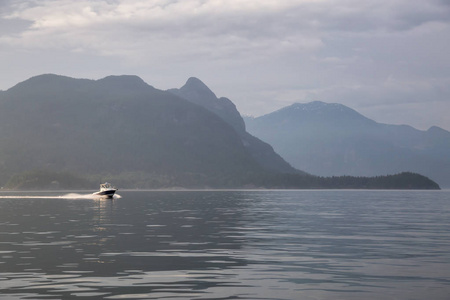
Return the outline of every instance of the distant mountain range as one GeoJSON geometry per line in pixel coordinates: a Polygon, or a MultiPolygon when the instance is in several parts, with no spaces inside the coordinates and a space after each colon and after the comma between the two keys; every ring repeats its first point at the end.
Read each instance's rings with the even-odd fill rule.
{"type": "Polygon", "coordinates": [[[450,187],[450,132],[437,127],[432,127],[425,132],[406,125],[390,125],[378,123],[343,105],[316,101],[304,104],[297,103],[261,117],[245,119],[248,132],[272,145],[277,152],[293,166],[310,173],[322,176],[346,175],[357,176],[371,176],[392,174],[404,171],[418,172],[436,181],[442,186],[450,187]]]}
{"type": "Polygon", "coordinates": [[[0,94],[0,181],[4,184],[11,175],[30,170],[54,170],[116,179],[124,184],[143,187],[175,186],[179,185],[195,187],[221,186],[225,187],[242,186],[253,176],[266,172],[303,173],[293,168],[274,152],[271,146],[246,133],[244,123],[231,101],[217,98],[199,79],[190,79],[183,88],[169,92],[156,89],[135,76],[111,76],[98,80],[75,79],[67,77],[48,74],[31,78],[0,94]],[[198,95],[199,101],[215,101],[227,106],[220,117],[210,110],[182,98],[192,99],[191,95],[198,95]],[[234,124],[240,123],[240,128],[234,124]]]}
{"type": "Polygon", "coordinates": [[[77,79],[49,74],[34,77],[20,83],[8,90],[0,92],[0,186],[14,189],[23,188],[84,188],[92,183],[107,180],[125,188],[163,188],[167,187],[214,188],[255,187],[282,188],[440,188],[434,182],[418,174],[407,173],[375,178],[319,178],[294,168],[275,152],[271,146],[246,131],[244,121],[232,102],[226,98],[217,98],[209,88],[196,78],[190,78],[183,87],[166,91],[155,89],[136,76],[111,76],[98,80],[77,79]]]}

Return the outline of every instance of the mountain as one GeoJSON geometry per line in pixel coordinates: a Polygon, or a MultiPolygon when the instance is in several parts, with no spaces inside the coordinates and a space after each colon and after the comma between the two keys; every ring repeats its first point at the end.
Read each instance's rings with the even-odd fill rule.
{"type": "Polygon", "coordinates": [[[378,123],[343,105],[316,101],[305,104],[297,103],[261,117],[246,119],[247,131],[272,145],[276,151],[293,166],[310,173],[322,176],[336,176],[340,175],[363,176],[373,176],[391,174],[407,171],[416,172],[429,177],[443,186],[450,186],[450,132],[437,127],[433,127],[426,131],[421,131],[405,125],[391,125],[378,123]]]}
{"type": "MultiPolygon", "coordinates": [[[[163,91],[150,86],[137,76],[111,76],[98,80],[77,79],[50,74],[31,78],[0,94],[0,186],[12,189],[30,189],[93,188],[101,181],[109,180],[122,188],[163,188],[167,187],[214,188],[256,187],[279,188],[402,188],[438,189],[439,185],[419,174],[405,173],[375,178],[355,178],[351,177],[323,178],[306,174],[293,168],[274,152],[271,146],[247,133],[242,119],[233,104],[225,98],[217,98],[200,80],[190,79],[180,90],[163,91]]],[[[435,136],[441,133],[438,129],[432,129],[435,136]]]]}
{"type": "Polygon", "coordinates": [[[89,175],[95,178],[105,177],[118,179],[116,183],[130,186],[151,187],[184,185],[189,186],[241,186],[249,175],[265,171],[252,157],[233,127],[212,112],[168,92],[156,89],[135,76],[111,76],[98,80],[75,79],[67,77],[48,74],[33,77],[0,94],[0,181],[4,184],[11,175],[35,169],[40,169],[89,175]]]}
{"type": "Polygon", "coordinates": [[[249,134],[246,130],[244,121],[233,102],[227,98],[223,97],[219,98],[201,81],[196,78],[192,77],[187,80],[185,85],[179,89],[170,89],[168,91],[189,101],[205,108],[218,116],[233,127],[240,137],[244,145],[250,154],[260,165],[269,170],[278,172],[287,173],[306,174],[303,172],[295,169],[290,165],[279,155],[273,150],[272,146],[249,134]]]}
{"type": "Polygon", "coordinates": [[[201,106],[213,112],[235,128],[236,131],[240,132],[245,131],[245,123],[233,102],[227,98],[223,97],[219,98],[200,80],[194,77],[190,77],[187,81],[180,89],[170,89],[168,91],[181,97],[191,102],[201,106]]]}

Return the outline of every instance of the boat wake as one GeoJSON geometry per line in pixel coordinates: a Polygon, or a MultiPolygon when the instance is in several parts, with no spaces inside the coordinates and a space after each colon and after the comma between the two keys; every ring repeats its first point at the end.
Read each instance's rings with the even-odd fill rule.
{"type": "Polygon", "coordinates": [[[94,199],[98,198],[98,197],[92,194],[82,194],[74,193],[70,193],[65,195],[64,195],[56,197],[56,198],[69,199],[94,199]]]}
{"type": "MultiPolygon", "coordinates": [[[[71,193],[64,195],[56,197],[56,198],[65,199],[107,199],[103,196],[97,195],[90,193],[92,194],[82,194],[74,193],[71,193]]],[[[114,194],[110,199],[117,199],[122,198],[120,195],[116,194],[114,194]]]]}
{"type": "MultiPolygon", "coordinates": [[[[70,199],[74,200],[79,199],[92,199],[94,200],[105,199],[107,198],[101,196],[95,195],[91,193],[87,194],[71,193],[67,193],[69,194],[62,195],[56,196],[58,195],[45,196],[47,195],[0,195],[0,199],[70,199]]],[[[114,199],[118,199],[122,197],[116,193],[113,197],[114,198],[109,198],[109,200],[114,199]]]]}

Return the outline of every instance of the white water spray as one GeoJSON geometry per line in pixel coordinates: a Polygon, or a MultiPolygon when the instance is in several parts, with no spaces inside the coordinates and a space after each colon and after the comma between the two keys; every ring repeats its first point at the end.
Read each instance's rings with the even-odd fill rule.
{"type": "Polygon", "coordinates": [[[116,194],[111,198],[106,198],[101,196],[95,195],[91,193],[87,194],[72,193],[68,193],[68,194],[56,196],[54,195],[50,196],[42,195],[0,195],[0,199],[69,199],[73,200],[82,199],[86,199],[99,200],[104,199],[109,200],[114,199],[118,199],[122,198],[120,195],[116,194]]]}

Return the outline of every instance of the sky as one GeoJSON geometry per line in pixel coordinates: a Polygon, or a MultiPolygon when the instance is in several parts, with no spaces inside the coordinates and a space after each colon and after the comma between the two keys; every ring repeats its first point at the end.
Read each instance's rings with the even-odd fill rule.
{"type": "Polygon", "coordinates": [[[243,115],[261,116],[297,102],[319,101],[344,104],[380,123],[407,124],[423,131],[434,125],[450,131],[450,0],[160,0],[0,0],[0,90],[5,90],[33,76],[50,73],[79,78],[100,79],[109,75],[137,75],[150,85],[160,89],[179,88],[192,76],[201,79],[217,96],[229,98],[243,115]]]}

